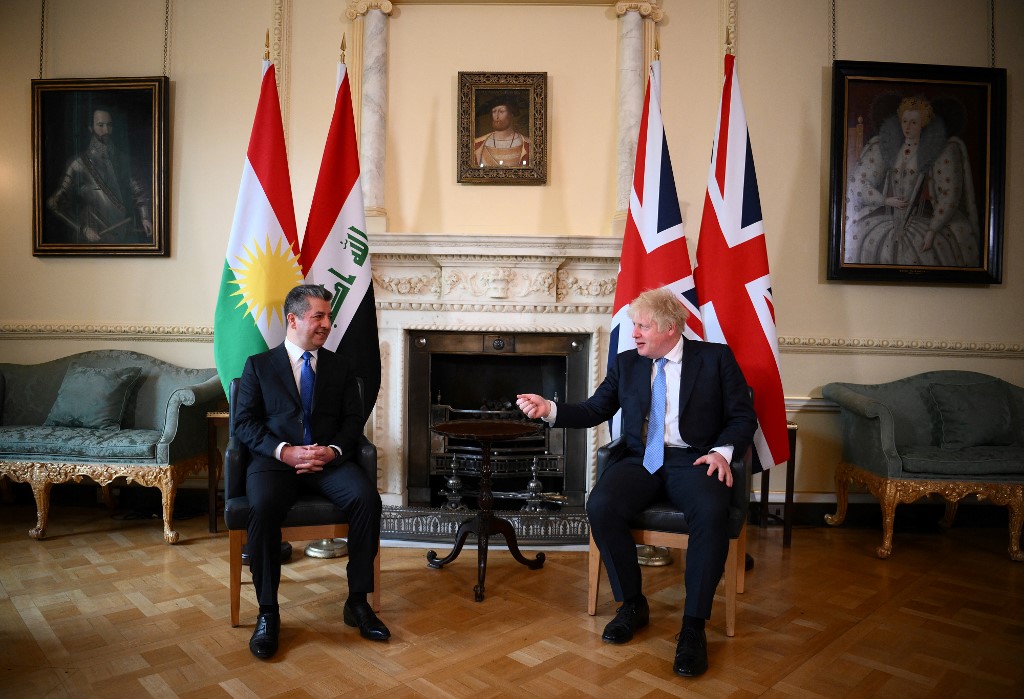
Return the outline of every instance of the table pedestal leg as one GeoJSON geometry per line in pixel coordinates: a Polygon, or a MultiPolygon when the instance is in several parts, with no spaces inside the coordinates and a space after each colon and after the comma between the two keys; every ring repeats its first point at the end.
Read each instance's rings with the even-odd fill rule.
{"type": "Polygon", "coordinates": [[[481,476],[479,502],[481,510],[478,514],[462,523],[457,531],[455,546],[448,556],[438,560],[436,551],[429,550],[426,555],[428,566],[437,569],[454,561],[460,553],[469,534],[476,533],[478,546],[478,581],[474,589],[474,600],[480,603],[484,597],[489,538],[491,534],[499,534],[504,537],[510,552],[515,560],[533,570],[541,568],[545,559],[544,553],[538,553],[534,560],[527,559],[519,550],[515,530],[507,519],[493,516],[493,494],[491,484],[490,459],[490,441],[481,439],[482,453],[481,476]]]}
{"type": "Polygon", "coordinates": [[[460,553],[469,534],[475,533],[479,534],[481,530],[480,525],[481,524],[479,514],[475,517],[465,520],[460,526],[456,534],[456,543],[449,555],[439,560],[437,558],[437,553],[433,550],[428,550],[426,555],[429,568],[440,569],[445,565],[454,561],[460,553]]]}

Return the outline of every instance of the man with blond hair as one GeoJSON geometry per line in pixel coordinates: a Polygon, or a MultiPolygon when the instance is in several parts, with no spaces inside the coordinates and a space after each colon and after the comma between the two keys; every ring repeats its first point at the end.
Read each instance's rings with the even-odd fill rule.
{"type": "Polygon", "coordinates": [[[728,512],[732,483],[730,464],[734,453],[743,454],[750,445],[756,426],[756,418],[746,381],[728,346],[685,339],[682,334],[689,313],[668,288],[645,291],[629,304],[636,349],[617,354],[600,386],[590,398],[578,404],[556,404],[534,393],[517,396],[518,407],[530,418],[542,418],[554,427],[593,427],[609,420],[620,410],[624,443],[588,497],[587,510],[592,534],[604,560],[615,599],[622,603],[601,636],[607,643],[626,643],[649,622],[649,607],[641,586],[641,573],[628,521],[653,502],[667,498],[686,515],[690,531],[685,570],[686,600],[673,668],[681,676],[698,676],[707,670],[705,621],[709,619],[715,591],[723,573],[728,550],[728,512]]]}

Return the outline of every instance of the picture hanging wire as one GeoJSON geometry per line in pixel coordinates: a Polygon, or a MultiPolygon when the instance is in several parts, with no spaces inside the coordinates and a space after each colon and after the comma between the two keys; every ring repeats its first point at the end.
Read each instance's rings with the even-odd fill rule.
{"type": "MultiPolygon", "coordinates": [[[[44,75],[44,71],[46,40],[46,27],[47,13],[46,0],[41,0],[40,25],[39,75],[39,79],[43,79],[44,75]]],[[[165,0],[163,50],[163,76],[168,77],[169,44],[170,24],[170,8],[171,0],[165,0]]],[[[269,29],[268,31],[268,48],[269,46],[269,29]]]]}
{"type": "MultiPolygon", "coordinates": [[[[989,0],[989,9],[988,13],[989,29],[989,36],[990,68],[996,68],[996,47],[995,0],[989,0]]],[[[831,57],[833,64],[837,57],[837,23],[836,0],[831,0],[831,57]]]]}

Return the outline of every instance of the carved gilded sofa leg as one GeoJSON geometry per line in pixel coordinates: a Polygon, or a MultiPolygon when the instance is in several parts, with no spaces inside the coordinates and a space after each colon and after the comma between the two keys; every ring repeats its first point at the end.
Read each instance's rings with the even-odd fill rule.
{"type": "Polygon", "coordinates": [[[895,514],[896,508],[900,501],[895,484],[887,481],[884,488],[875,494],[881,504],[883,537],[881,546],[876,549],[877,556],[882,559],[886,559],[891,556],[892,550],[895,514]]]}
{"type": "Polygon", "coordinates": [[[1009,534],[1010,538],[1008,552],[1012,560],[1017,561],[1024,561],[1024,552],[1021,551],[1020,544],[1022,529],[1022,525],[1024,525],[1024,488],[1015,500],[1009,504],[1009,513],[1010,517],[1009,528],[1009,534]]]}
{"type": "Polygon", "coordinates": [[[850,466],[846,462],[842,462],[837,466],[835,474],[837,509],[835,515],[825,515],[825,519],[826,523],[833,526],[837,526],[843,523],[846,515],[848,502],[848,487],[852,476],[850,466]]]}
{"type": "Polygon", "coordinates": [[[30,482],[37,508],[37,523],[35,528],[29,530],[29,537],[38,540],[45,538],[48,520],[48,512],[52,483],[45,477],[41,478],[32,478],[30,482]]]}
{"type": "Polygon", "coordinates": [[[940,526],[947,529],[951,528],[958,508],[959,500],[946,499],[944,515],[940,521],[940,526]]]}
{"type": "Polygon", "coordinates": [[[164,529],[163,537],[166,543],[171,544],[176,544],[179,539],[179,533],[172,528],[174,505],[176,495],[177,485],[181,479],[177,477],[172,473],[168,471],[165,478],[161,479],[159,486],[162,496],[163,521],[164,529]]]}

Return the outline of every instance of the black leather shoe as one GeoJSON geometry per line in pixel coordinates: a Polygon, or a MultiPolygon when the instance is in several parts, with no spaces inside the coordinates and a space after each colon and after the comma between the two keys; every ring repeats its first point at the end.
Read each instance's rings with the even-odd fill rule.
{"type": "Polygon", "coordinates": [[[609,643],[620,644],[630,641],[636,631],[649,624],[649,606],[646,598],[642,597],[638,600],[625,603],[617,609],[615,618],[606,625],[602,635],[602,640],[609,643]]]}
{"type": "Polygon", "coordinates": [[[745,571],[751,571],[754,567],[755,562],[753,557],[749,553],[745,555],[745,571]]]}
{"type": "Polygon", "coordinates": [[[256,626],[249,642],[250,651],[256,657],[262,659],[269,659],[277,652],[278,648],[280,625],[280,615],[275,613],[262,613],[258,615],[256,626]]]}
{"type": "Polygon", "coordinates": [[[389,639],[391,634],[387,627],[374,613],[369,604],[365,602],[353,604],[346,600],[343,611],[343,619],[345,624],[351,627],[358,627],[362,637],[373,641],[385,641],[389,639]]]}
{"type": "Polygon", "coordinates": [[[707,671],[708,667],[706,635],[704,631],[685,627],[679,634],[673,669],[675,674],[685,677],[692,677],[701,675],[707,671]]]}

